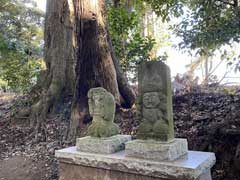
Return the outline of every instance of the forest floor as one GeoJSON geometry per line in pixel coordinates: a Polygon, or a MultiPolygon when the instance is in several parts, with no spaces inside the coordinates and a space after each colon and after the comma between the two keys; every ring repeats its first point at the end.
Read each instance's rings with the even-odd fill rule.
{"type": "Polygon", "coordinates": [[[4,94],[0,96],[0,180],[57,180],[58,178],[57,162],[54,156],[54,152],[56,149],[60,149],[67,146],[63,142],[62,138],[64,133],[63,132],[67,127],[67,123],[57,121],[60,119],[64,119],[56,115],[54,118],[49,118],[46,123],[47,134],[39,133],[36,141],[34,129],[28,127],[28,123],[27,119],[23,118],[16,119],[11,117],[11,112],[15,110],[11,107],[15,103],[16,97],[11,94],[4,94]]]}
{"type": "MultiPolygon", "coordinates": [[[[190,150],[209,151],[216,152],[217,162],[212,171],[213,180],[240,180],[240,96],[223,93],[197,91],[174,96],[173,101],[176,136],[189,139],[188,140],[190,150]]],[[[24,118],[12,118],[12,112],[15,110],[11,107],[17,98],[11,94],[2,94],[0,97],[0,180],[58,180],[58,165],[57,161],[54,157],[54,151],[65,147],[70,146],[64,140],[65,133],[69,123],[65,115],[56,115],[48,118],[45,125],[46,129],[46,133],[39,133],[36,141],[35,138],[34,130],[28,127],[28,120],[24,118]]],[[[139,124],[136,118],[136,112],[134,108],[130,110],[121,110],[116,119],[124,134],[130,134],[134,135],[139,124]]]]}

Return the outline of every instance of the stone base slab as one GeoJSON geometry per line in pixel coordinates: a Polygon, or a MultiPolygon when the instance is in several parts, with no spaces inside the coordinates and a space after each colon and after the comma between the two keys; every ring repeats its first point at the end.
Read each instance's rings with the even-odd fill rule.
{"type": "Polygon", "coordinates": [[[198,152],[193,151],[189,151],[185,156],[171,162],[169,161],[160,161],[162,162],[126,157],[125,151],[121,151],[113,154],[101,154],[85,153],[77,151],[76,147],[72,147],[62,150],[56,151],[55,155],[58,159],[60,163],[60,180],[129,180],[212,180],[210,172],[211,167],[215,164],[215,157],[214,153],[198,152]]]}
{"type": "Polygon", "coordinates": [[[188,144],[186,139],[181,139],[177,138],[175,139],[174,139],[170,142],[161,142],[153,140],[136,140],[126,143],[126,156],[129,157],[133,157],[142,159],[146,159],[158,161],[166,160],[167,161],[172,161],[186,154],[188,150],[188,144]]]}
{"type": "Polygon", "coordinates": [[[98,138],[87,136],[88,137],[78,138],[76,142],[77,150],[83,152],[94,153],[107,154],[111,154],[124,149],[125,147],[125,143],[131,140],[131,136],[129,135],[116,135],[111,137],[105,138],[98,138]]]}

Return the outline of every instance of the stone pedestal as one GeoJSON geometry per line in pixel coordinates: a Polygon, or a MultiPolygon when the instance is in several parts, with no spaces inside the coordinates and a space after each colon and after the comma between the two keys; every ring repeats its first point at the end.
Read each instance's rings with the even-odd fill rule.
{"type": "Polygon", "coordinates": [[[176,160],[172,161],[155,161],[151,160],[141,159],[130,157],[126,157],[125,151],[121,151],[113,154],[102,154],[86,153],[77,151],[76,147],[69,148],[57,151],[55,155],[58,159],[60,163],[60,180],[211,180],[210,168],[214,165],[215,161],[215,157],[214,153],[210,153],[189,151],[186,155],[176,160]]]}
{"type": "Polygon", "coordinates": [[[117,135],[106,138],[98,138],[87,136],[88,137],[78,138],[76,142],[77,150],[81,152],[95,153],[106,154],[110,154],[123,150],[125,147],[125,143],[131,140],[131,136],[129,135],[117,135]]]}
{"type": "Polygon", "coordinates": [[[188,148],[188,144],[186,139],[182,139],[176,138],[169,142],[163,142],[152,140],[135,140],[127,143],[126,146],[126,156],[129,157],[133,157],[143,159],[147,159],[157,161],[161,161],[165,160],[168,161],[172,161],[186,154],[187,154],[188,148]]]}

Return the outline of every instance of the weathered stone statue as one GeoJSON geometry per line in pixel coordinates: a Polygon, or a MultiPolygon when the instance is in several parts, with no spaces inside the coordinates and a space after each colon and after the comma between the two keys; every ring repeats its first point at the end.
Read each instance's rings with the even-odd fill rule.
{"type": "Polygon", "coordinates": [[[139,92],[137,105],[138,113],[138,117],[141,122],[137,134],[137,139],[127,143],[125,151],[127,157],[131,157],[156,161],[172,161],[186,154],[188,149],[187,139],[174,138],[173,112],[172,111],[172,102],[171,81],[170,70],[168,66],[162,62],[158,61],[152,61],[150,62],[144,62],[140,64],[138,72],[138,90],[139,92]]]}
{"type": "Polygon", "coordinates": [[[186,139],[174,138],[172,108],[170,69],[163,62],[145,62],[140,65],[139,72],[139,102],[138,111],[142,121],[138,133],[138,139],[132,140],[130,135],[113,135],[118,132],[118,128],[113,122],[115,107],[113,96],[102,88],[91,89],[88,93],[90,114],[93,116],[93,122],[89,129],[90,136],[78,138],[76,144],[77,148],[73,147],[58,151],[54,154],[60,159],[60,179],[66,179],[77,180],[81,179],[98,180],[164,180],[212,180],[210,170],[215,162],[215,155],[211,153],[188,151],[188,144],[186,139]]]}
{"type": "Polygon", "coordinates": [[[151,62],[143,62],[139,67],[138,77],[139,87],[138,107],[138,111],[139,117],[142,122],[140,125],[137,135],[139,139],[151,139],[163,141],[171,141],[174,137],[173,117],[172,112],[172,101],[171,84],[170,71],[169,67],[162,62],[153,61],[151,62]]]}
{"type": "Polygon", "coordinates": [[[131,140],[131,135],[119,135],[120,130],[117,124],[114,123],[115,111],[116,106],[114,98],[112,94],[108,92],[103,88],[99,87],[100,88],[96,88],[90,89],[88,93],[89,109],[90,114],[93,118],[92,123],[88,129],[88,136],[80,138],[78,138],[76,142],[77,150],[81,152],[93,153],[102,154],[111,154],[123,150],[125,147],[125,143],[131,140]]]}
{"type": "Polygon", "coordinates": [[[93,118],[92,124],[89,126],[88,131],[88,135],[94,137],[108,137],[119,134],[119,127],[112,121],[114,121],[115,113],[115,101],[113,95],[105,90],[105,89],[100,87],[98,88],[94,88],[88,91],[89,110],[90,114],[93,118]]]}

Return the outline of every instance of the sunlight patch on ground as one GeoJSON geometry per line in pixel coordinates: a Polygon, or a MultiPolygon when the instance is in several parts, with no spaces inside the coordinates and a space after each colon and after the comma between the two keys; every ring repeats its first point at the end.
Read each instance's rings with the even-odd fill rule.
{"type": "Polygon", "coordinates": [[[12,93],[0,93],[0,102],[3,101],[8,101],[13,100],[16,96],[16,94],[12,93]]]}

